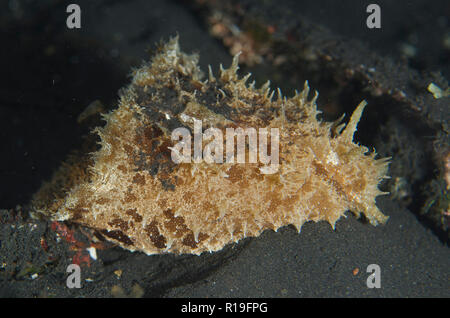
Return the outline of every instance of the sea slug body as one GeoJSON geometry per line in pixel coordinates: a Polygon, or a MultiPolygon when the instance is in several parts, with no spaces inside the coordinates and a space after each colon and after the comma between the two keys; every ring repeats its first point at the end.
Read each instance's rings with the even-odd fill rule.
{"type": "Polygon", "coordinates": [[[336,222],[348,209],[357,215],[364,214],[371,224],[384,223],[387,219],[375,205],[375,198],[383,193],[378,188],[379,182],[387,176],[388,158],[375,160],[375,152],[369,153],[367,148],[353,143],[353,136],[365,105],[364,101],[357,107],[346,126],[337,122],[323,122],[317,119],[316,95],[310,99],[307,82],[302,91],[291,98],[282,97],[280,92],[274,95],[268,83],[259,88],[247,83],[249,76],[238,78],[238,56],[234,57],[232,64],[228,69],[221,68],[217,79],[210,68],[206,81],[198,65],[198,56],[181,53],[177,37],[161,46],[150,62],[135,70],[131,84],[122,90],[118,108],[103,116],[107,125],[94,129],[100,138],[100,148],[92,154],[65,163],[35,196],[33,202],[34,210],[54,220],[74,222],[96,229],[108,239],[129,250],[155,254],[165,253],[198,254],[220,250],[226,245],[248,237],[257,236],[267,229],[276,230],[291,223],[299,232],[304,222],[326,220],[334,228],[336,222]],[[204,161],[175,163],[171,157],[175,142],[171,137],[172,132],[181,126],[193,132],[193,120],[201,121],[203,130],[214,127],[224,132],[229,127],[279,128],[279,164],[275,173],[264,173],[265,166],[261,162],[245,163],[209,163],[204,161]]]}

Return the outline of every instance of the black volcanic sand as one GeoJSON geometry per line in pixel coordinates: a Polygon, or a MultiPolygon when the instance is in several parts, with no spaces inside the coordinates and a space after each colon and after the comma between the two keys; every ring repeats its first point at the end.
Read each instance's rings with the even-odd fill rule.
{"type": "Polygon", "coordinates": [[[21,264],[24,258],[30,260],[37,267],[44,267],[39,278],[32,280],[29,273],[13,279],[1,271],[2,287],[0,292],[3,297],[32,296],[46,297],[57,296],[75,296],[98,297],[109,296],[113,286],[122,286],[125,295],[132,294],[132,287],[136,284],[142,287],[145,296],[184,297],[449,297],[448,287],[450,259],[448,249],[428,230],[423,227],[410,212],[400,208],[388,199],[379,199],[379,207],[391,217],[385,226],[374,227],[358,220],[351,214],[337,223],[335,232],[326,222],[305,224],[300,234],[291,226],[282,228],[278,232],[266,231],[258,238],[248,238],[237,244],[230,245],[221,252],[196,256],[177,256],[169,255],[147,256],[140,253],[129,253],[118,248],[98,252],[99,260],[82,269],[82,278],[94,280],[90,282],[82,281],[82,288],[74,291],[66,287],[64,269],[70,262],[62,258],[56,265],[46,263],[46,256],[53,253],[68,259],[71,255],[64,243],[54,244],[54,235],[45,230],[45,223],[39,222],[30,234],[28,229],[11,229],[11,225],[3,224],[1,230],[2,256],[8,263],[14,260],[21,264]],[[369,275],[366,271],[368,264],[378,264],[381,270],[381,289],[368,289],[366,283],[369,275]],[[44,234],[50,246],[48,254],[39,248],[39,239],[44,234]],[[119,269],[123,271],[120,280],[113,272],[119,269]],[[354,275],[354,269],[359,269],[359,273],[354,275]]]}
{"type": "MultiPolygon", "coordinates": [[[[306,223],[299,235],[291,225],[276,232],[266,231],[258,238],[249,238],[226,247],[220,252],[198,256],[152,255],[129,252],[117,247],[97,251],[98,259],[82,267],[82,289],[66,288],[66,269],[75,254],[70,245],[53,230],[50,221],[29,219],[26,205],[33,194],[72,149],[79,147],[91,126],[77,124],[77,117],[90,102],[99,99],[108,109],[113,107],[117,99],[117,91],[129,81],[128,74],[132,66],[138,66],[148,55],[145,49],[153,47],[153,43],[178,33],[183,51],[199,51],[202,70],[210,63],[217,72],[219,62],[229,66],[231,58],[220,42],[209,35],[203,22],[184,2],[136,0],[124,3],[113,1],[78,1],[83,11],[83,22],[81,31],[65,30],[65,6],[55,0],[47,0],[24,7],[25,1],[15,1],[16,6],[0,5],[0,24],[4,50],[0,50],[0,66],[3,75],[0,90],[1,156],[0,227],[0,297],[100,297],[123,296],[174,297],[449,297],[450,252],[438,238],[435,231],[419,221],[413,213],[386,197],[379,197],[378,204],[382,211],[390,217],[386,225],[374,227],[349,213],[347,218],[339,220],[334,231],[327,223],[306,223]],[[378,264],[381,269],[381,289],[369,289],[366,285],[368,264],[378,264]]],[[[398,19],[398,24],[368,41],[371,47],[379,47],[380,59],[398,43],[423,20],[418,9],[412,19],[398,19]]],[[[334,21],[329,14],[324,24],[339,33],[363,43],[368,35],[347,24],[356,12],[340,10],[334,21]]],[[[447,64],[439,48],[433,47],[426,56],[419,55],[409,67],[419,70],[432,70],[447,64]]],[[[89,243],[84,233],[90,231],[68,224],[78,242],[89,243]]],[[[320,25],[324,10],[316,14],[314,5],[303,13],[320,25]]],[[[413,8],[425,8],[427,1],[409,1],[413,8]]],[[[390,12],[401,13],[403,4],[390,4],[390,12]]],[[[406,74],[385,74],[394,81],[406,74]]],[[[361,130],[370,131],[369,123],[362,120],[361,130]]],[[[448,118],[448,107],[442,109],[442,118],[448,118]]],[[[323,93],[317,103],[327,103],[323,93]]],[[[433,6],[444,5],[446,1],[435,1],[433,6]]],[[[272,78],[262,71],[258,76],[272,78]]],[[[437,12],[429,9],[423,16],[437,12]]],[[[428,172],[427,166],[416,174],[428,172]]]]}

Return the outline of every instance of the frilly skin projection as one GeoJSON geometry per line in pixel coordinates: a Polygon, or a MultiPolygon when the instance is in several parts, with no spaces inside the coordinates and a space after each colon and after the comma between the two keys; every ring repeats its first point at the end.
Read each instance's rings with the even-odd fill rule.
{"type": "Polygon", "coordinates": [[[366,103],[362,102],[355,110],[347,126],[343,124],[322,122],[316,118],[319,112],[316,107],[317,92],[312,99],[308,99],[309,88],[306,82],[303,91],[290,98],[282,97],[279,90],[275,99],[268,83],[257,89],[251,84],[245,84],[249,77],[237,78],[238,56],[234,57],[229,69],[220,68],[220,76],[215,78],[210,68],[208,80],[202,80],[202,73],[198,66],[198,56],[181,53],[177,37],[160,46],[152,61],[133,71],[132,83],[122,91],[118,108],[104,116],[107,125],[94,129],[100,138],[101,148],[96,152],[69,159],[55,174],[51,182],[44,184],[33,200],[34,210],[55,220],[67,220],[96,229],[108,239],[129,250],[138,250],[149,254],[172,253],[198,254],[220,250],[227,244],[246,237],[257,236],[267,229],[275,230],[286,225],[293,224],[299,232],[305,222],[326,220],[334,228],[336,222],[348,209],[357,215],[363,213],[372,224],[384,223],[387,219],[375,205],[375,198],[383,193],[378,188],[379,181],[386,177],[388,158],[375,160],[375,153],[368,153],[368,148],[352,143],[353,136],[366,103]],[[275,174],[261,174],[261,163],[174,163],[171,159],[171,132],[178,127],[192,128],[192,118],[203,121],[203,131],[209,127],[215,127],[225,131],[226,127],[280,128],[279,169],[275,174]]]}

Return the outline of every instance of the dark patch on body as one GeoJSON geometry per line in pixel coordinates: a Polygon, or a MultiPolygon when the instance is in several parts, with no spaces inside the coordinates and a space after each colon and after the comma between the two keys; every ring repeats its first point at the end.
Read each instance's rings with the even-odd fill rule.
{"type": "Polygon", "coordinates": [[[175,216],[172,210],[168,209],[163,212],[165,217],[167,218],[167,220],[164,224],[166,228],[167,229],[173,233],[174,233],[175,237],[179,238],[183,236],[185,233],[189,231],[189,228],[186,226],[184,218],[180,216],[175,216]]]}
{"type": "Polygon", "coordinates": [[[125,213],[133,218],[134,221],[139,223],[142,222],[143,218],[140,214],[137,213],[137,209],[128,209],[125,213]]]}
{"type": "Polygon", "coordinates": [[[224,116],[228,120],[232,121],[238,116],[238,112],[233,108],[229,106],[231,93],[226,90],[222,85],[217,83],[208,84],[209,88],[204,92],[198,90],[196,97],[198,102],[206,107],[210,110],[217,114],[224,116]],[[222,99],[222,93],[218,90],[221,89],[228,95],[222,99]]]}
{"type": "Polygon", "coordinates": [[[144,229],[147,234],[154,245],[155,247],[160,248],[165,248],[166,246],[166,238],[162,235],[160,233],[158,227],[158,222],[154,221],[151,222],[151,223],[147,225],[144,229]]]}
{"type": "MultiPolygon", "coordinates": [[[[138,128],[135,140],[139,147],[139,151],[134,157],[134,163],[136,167],[135,171],[147,171],[150,176],[158,178],[165,190],[174,190],[176,183],[173,176],[173,172],[178,165],[172,161],[170,148],[172,143],[159,127],[152,125],[153,126],[142,127],[138,128]]],[[[145,179],[135,176],[132,182],[143,185],[142,182],[145,182],[145,179]]]]}
{"type": "Polygon", "coordinates": [[[127,231],[129,227],[127,222],[123,220],[118,217],[116,217],[110,222],[108,222],[108,226],[109,224],[110,226],[121,230],[126,232],[127,231]]]}
{"type": "Polygon", "coordinates": [[[175,189],[175,184],[173,183],[168,179],[160,179],[161,185],[163,186],[164,190],[169,191],[174,191],[175,189]]]}
{"type": "Polygon", "coordinates": [[[137,199],[135,195],[131,193],[127,192],[125,195],[124,200],[122,200],[126,203],[130,203],[136,201],[137,199]]]}
{"type": "MultiPolygon", "coordinates": [[[[165,217],[168,219],[164,224],[166,228],[173,233],[175,237],[179,238],[183,237],[181,243],[186,246],[193,248],[197,247],[198,242],[196,242],[194,236],[193,231],[188,228],[183,217],[179,216],[175,216],[172,210],[168,209],[163,212],[165,217]]],[[[199,242],[208,238],[208,235],[200,232],[198,238],[199,242]]]]}
{"type": "Polygon", "coordinates": [[[120,242],[124,244],[129,246],[133,246],[134,244],[134,242],[126,235],[121,231],[119,230],[115,230],[109,231],[105,230],[101,230],[100,233],[110,238],[120,242]]]}
{"type": "Polygon", "coordinates": [[[138,173],[133,177],[132,182],[138,185],[143,186],[146,184],[145,177],[142,175],[138,173]]]}
{"type": "Polygon", "coordinates": [[[128,172],[127,168],[123,165],[118,165],[117,168],[119,170],[125,174],[128,172]]]}
{"type": "Polygon", "coordinates": [[[144,109],[147,114],[155,113],[160,113],[161,110],[175,116],[183,112],[185,108],[185,104],[183,99],[180,100],[179,95],[173,84],[170,88],[166,85],[156,83],[152,86],[148,86],[145,88],[141,86],[135,86],[136,100],[137,104],[144,109]]]}
{"type": "Polygon", "coordinates": [[[197,242],[195,240],[193,233],[189,233],[183,238],[182,243],[184,245],[192,248],[196,248],[197,246],[197,242]]]}
{"type": "Polygon", "coordinates": [[[277,110],[276,108],[267,108],[265,105],[267,101],[263,100],[261,96],[256,95],[253,97],[236,96],[237,92],[233,92],[226,88],[220,80],[216,82],[208,84],[208,89],[204,92],[198,90],[197,97],[197,101],[215,113],[223,116],[227,119],[239,125],[239,124],[254,123],[256,118],[257,126],[266,127],[272,119],[277,110]],[[220,89],[227,95],[224,97],[220,89]]]}

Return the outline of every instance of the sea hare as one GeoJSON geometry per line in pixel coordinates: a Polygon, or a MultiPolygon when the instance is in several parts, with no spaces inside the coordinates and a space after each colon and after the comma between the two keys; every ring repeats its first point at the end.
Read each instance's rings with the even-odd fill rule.
{"type": "MultiPolygon", "coordinates": [[[[299,232],[304,222],[326,220],[334,228],[336,222],[348,209],[357,215],[363,213],[371,224],[384,223],[387,219],[375,205],[375,198],[382,193],[378,188],[379,182],[387,176],[388,158],[375,160],[376,153],[352,142],[353,136],[366,103],[362,102],[355,110],[347,125],[319,120],[316,105],[317,93],[310,99],[307,82],[302,91],[291,98],[283,97],[279,89],[275,97],[268,83],[259,88],[247,83],[249,76],[238,78],[238,54],[234,58],[228,70],[221,67],[216,79],[210,67],[206,81],[198,65],[198,55],[181,53],[177,37],[160,46],[150,62],[133,71],[132,83],[121,92],[118,108],[103,116],[107,125],[95,128],[101,146],[94,153],[73,155],[35,195],[32,204],[34,211],[55,220],[74,222],[97,230],[110,240],[129,250],[143,251],[148,254],[171,253],[198,254],[220,250],[226,245],[244,238],[257,236],[267,229],[276,230],[291,223],[299,232]],[[236,162],[230,154],[235,148],[224,146],[223,163],[194,159],[176,163],[172,154],[179,141],[173,140],[172,133],[179,127],[193,133],[195,121],[202,124],[201,129],[215,128],[225,136],[226,128],[267,128],[268,135],[274,135],[272,128],[278,129],[278,138],[266,143],[273,153],[278,151],[278,163],[272,171],[261,161],[236,162]],[[273,148],[274,140],[279,142],[278,148],[273,148]]],[[[250,156],[250,137],[245,140],[244,155],[250,156]]],[[[204,137],[202,147],[207,148],[208,139],[204,137]]],[[[219,147],[209,153],[217,155],[219,147]]],[[[194,137],[190,147],[194,148],[194,137]]]]}

